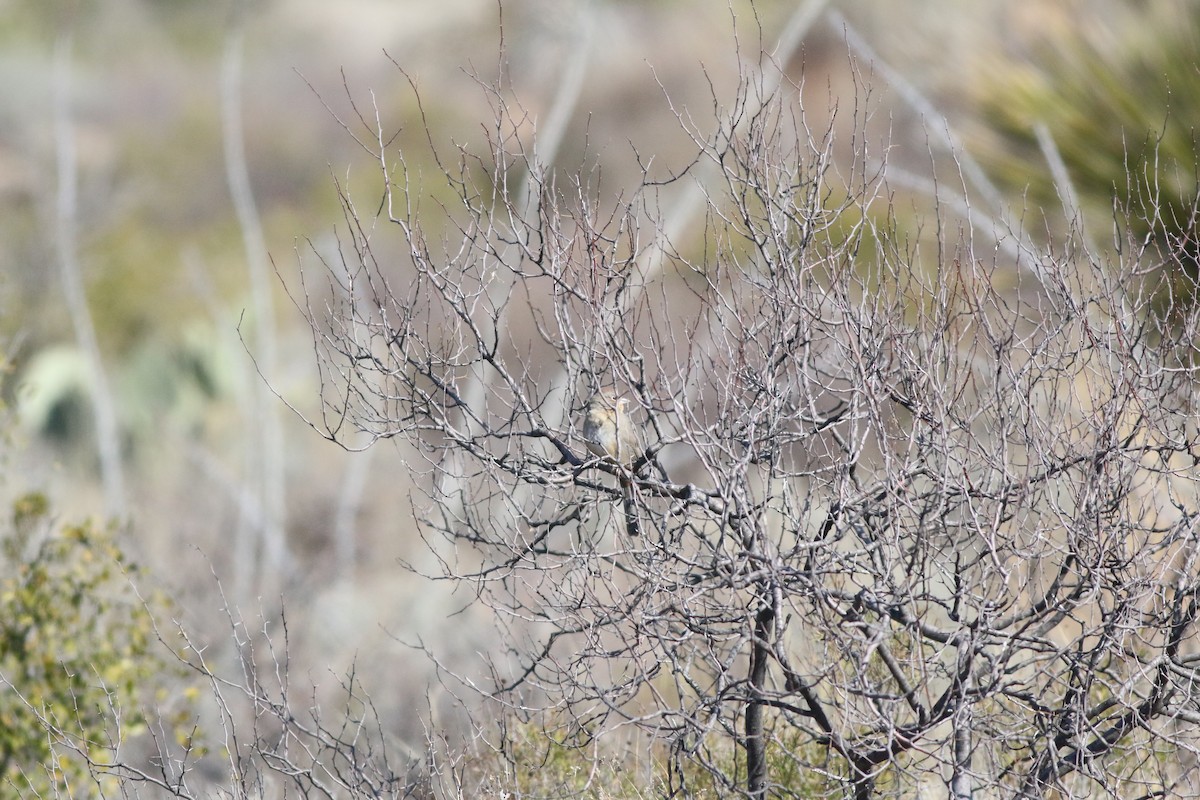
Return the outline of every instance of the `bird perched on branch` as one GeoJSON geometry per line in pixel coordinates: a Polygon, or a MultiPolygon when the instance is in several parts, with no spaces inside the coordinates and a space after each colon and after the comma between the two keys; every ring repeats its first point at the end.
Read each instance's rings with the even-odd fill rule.
{"type": "MultiPolygon", "coordinates": [[[[606,392],[601,392],[592,396],[587,407],[583,428],[584,439],[589,450],[599,457],[611,459],[627,470],[641,453],[640,438],[627,410],[629,400],[623,397],[617,398],[606,392]]],[[[639,534],[631,477],[624,468],[616,473],[621,487],[627,533],[632,537],[639,534]]]]}

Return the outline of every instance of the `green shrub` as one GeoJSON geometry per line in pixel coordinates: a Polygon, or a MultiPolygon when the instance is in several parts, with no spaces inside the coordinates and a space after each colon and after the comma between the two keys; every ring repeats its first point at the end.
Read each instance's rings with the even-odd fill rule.
{"type": "Polygon", "coordinates": [[[0,572],[0,786],[24,795],[40,796],[66,792],[95,779],[88,760],[103,766],[118,740],[126,740],[146,727],[142,701],[151,678],[161,678],[166,668],[157,651],[152,617],[129,582],[138,569],[129,563],[110,532],[89,523],[58,526],[52,520],[49,501],[35,492],[15,501],[10,524],[2,534],[0,572]]]}
{"type": "Polygon", "coordinates": [[[1193,298],[1200,254],[1197,238],[1197,156],[1195,131],[1200,130],[1200,7],[1171,0],[1161,0],[1126,10],[1139,24],[1122,25],[1122,19],[1109,19],[1107,27],[1077,27],[1068,37],[1049,42],[1027,62],[998,64],[981,86],[983,117],[993,139],[980,142],[981,156],[999,183],[1031,209],[1046,209],[1052,221],[1063,202],[1037,136],[1037,125],[1044,125],[1062,158],[1094,242],[1111,242],[1114,200],[1122,226],[1128,216],[1130,239],[1154,241],[1166,255],[1167,269],[1155,274],[1151,290],[1159,294],[1159,307],[1165,306],[1171,289],[1193,298]]]}

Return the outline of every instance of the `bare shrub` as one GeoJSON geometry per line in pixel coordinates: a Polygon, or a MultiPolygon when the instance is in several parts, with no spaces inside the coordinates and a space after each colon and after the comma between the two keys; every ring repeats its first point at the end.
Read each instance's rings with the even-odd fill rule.
{"type": "Polygon", "coordinates": [[[750,796],[906,796],[937,785],[957,796],[1180,796],[1195,784],[1197,536],[1194,308],[1180,304],[1164,316],[1135,288],[1174,259],[1152,242],[1127,240],[1111,254],[1092,253],[1073,240],[1002,263],[941,206],[899,231],[885,164],[861,136],[864,111],[855,108],[855,158],[834,167],[831,130],[812,132],[791,86],[776,90],[749,72],[732,104],[715,108],[712,131],[679,110],[697,157],[682,176],[646,176],[633,190],[610,192],[594,174],[560,175],[538,160],[517,108],[499,91],[486,154],[462,148],[439,162],[454,205],[434,207],[385,130],[367,130],[386,190],[377,218],[343,194],[348,230],[340,264],[325,263],[328,292],[307,281],[302,293],[323,378],[324,415],[312,425],[337,443],[398,437],[420,448],[430,480],[416,504],[441,577],[462,583],[493,616],[507,646],[492,654],[493,684],[479,689],[506,710],[505,723],[546,728],[548,748],[589,747],[615,730],[634,728],[670,752],[662,792],[690,794],[700,785],[750,796]],[[594,456],[582,440],[583,408],[601,390],[626,396],[645,450],[628,464],[594,456]],[[704,210],[690,228],[660,209],[699,186],[704,210]],[[408,264],[380,264],[372,247],[391,230],[407,244],[408,264]],[[623,486],[631,484],[640,537],[624,530],[623,486]]]}

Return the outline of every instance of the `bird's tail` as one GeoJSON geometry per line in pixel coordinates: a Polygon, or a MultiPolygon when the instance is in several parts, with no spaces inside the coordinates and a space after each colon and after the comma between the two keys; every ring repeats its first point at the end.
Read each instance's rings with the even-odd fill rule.
{"type": "Polygon", "coordinates": [[[622,476],[621,480],[623,507],[625,517],[627,534],[631,537],[636,537],[640,535],[636,506],[633,493],[632,482],[626,477],[622,476]]]}

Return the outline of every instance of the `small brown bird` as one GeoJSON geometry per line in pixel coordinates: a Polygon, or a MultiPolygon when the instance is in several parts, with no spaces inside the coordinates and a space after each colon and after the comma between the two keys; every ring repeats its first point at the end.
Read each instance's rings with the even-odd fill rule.
{"type": "MultiPolygon", "coordinates": [[[[613,459],[620,467],[629,467],[641,452],[637,431],[627,411],[629,400],[623,397],[615,398],[610,394],[602,392],[593,395],[588,404],[583,427],[584,439],[589,450],[599,457],[613,459]]],[[[627,533],[631,536],[639,535],[631,477],[623,470],[618,472],[618,479],[621,486],[627,533]]]]}

